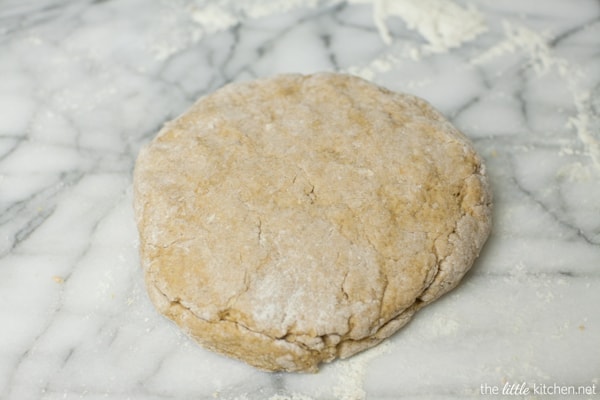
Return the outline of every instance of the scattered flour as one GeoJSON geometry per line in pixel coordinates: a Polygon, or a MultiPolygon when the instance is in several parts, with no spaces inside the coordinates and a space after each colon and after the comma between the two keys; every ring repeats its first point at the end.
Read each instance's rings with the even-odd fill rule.
{"type": "Polygon", "coordinates": [[[373,4],[373,19],[383,41],[391,47],[389,52],[371,61],[368,65],[360,67],[356,66],[348,68],[348,72],[366,79],[371,80],[379,73],[386,72],[407,59],[416,61],[427,55],[445,53],[466,43],[473,40],[488,29],[483,15],[472,6],[464,8],[451,1],[441,0],[424,0],[420,1],[404,0],[350,0],[351,3],[373,4]],[[426,44],[419,46],[402,41],[394,44],[385,20],[392,17],[399,17],[404,21],[408,29],[416,31],[426,40],[426,44]]]}
{"type": "Polygon", "coordinates": [[[354,356],[347,360],[337,361],[335,366],[338,370],[337,377],[338,381],[333,388],[333,393],[336,400],[363,400],[368,397],[363,387],[367,368],[370,362],[375,358],[383,354],[390,353],[392,347],[388,339],[377,346],[364,352],[354,356]]]}
{"type": "Polygon", "coordinates": [[[260,0],[246,0],[242,2],[235,0],[228,0],[229,5],[234,7],[239,10],[240,14],[252,18],[258,18],[287,12],[300,7],[307,8],[314,8],[321,2],[318,0],[274,0],[270,1],[260,0]]]}
{"type": "Polygon", "coordinates": [[[247,19],[252,19],[280,14],[301,7],[314,8],[319,4],[320,0],[247,0],[242,2],[233,0],[222,0],[218,2],[210,2],[199,0],[192,1],[186,0],[162,0],[165,10],[163,19],[159,25],[157,37],[152,38],[152,50],[157,61],[162,61],[200,41],[205,36],[229,29],[247,19]]]}
{"type": "Polygon", "coordinates": [[[434,337],[456,336],[461,328],[461,324],[456,320],[451,318],[446,315],[439,313],[434,313],[431,317],[431,323],[429,333],[434,337]]]}
{"type": "MultiPolygon", "coordinates": [[[[383,41],[388,45],[392,43],[392,38],[385,21],[392,17],[399,17],[404,21],[409,29],[417,31],[427,42],[423,47],[411,49],[410,56],[416,60],[423,54],[446,52],[474,39],[488,29],[483,17],[473,6],[464,8],[448,0],[423,0],[419,1],[407,0],[350,0],[350,3],[372,4],[374,23],[378,30],[383,41]]],[[[154,45],[155,58],[160,61],[197,42],[206,35],[226,30],[245,20],[276,15],[302,7],[313,8],[323,2],[318,0],[251,0],[240,2],[225,0],[218,2],[171,0],[164,3],[167,11],[161,32],[167,33],[154,45]]],[[[343,2],[332,0],[331,4],[343,2]]]]}
{"type": "Polygon", "coordinates": [[[395,55],[391,53],[387,53],[372,60],[369,64],[362,66],[352,66],[347,68],[346,72],[363,78],[367,80],[373,80],[377,74],[383,73],[393,69],[397,65],[402,61],[402,58],[395,55]]]}
{"type": "MultiPolygon", "coordinates": [[[[596,169],[600,172],[600,140],[595,132],[600,132],[600,117],[593,112],[591,91],[582,82],[583,74],[577,67],[569,63],[566,59],[556,56],[548,44],[550,37],[549,33],[538,32],[523,26],[516,25],[508,21],[503,21],[504,39],[470,61],[475,65],[485,64],[498,57],[508,53],[521,53],[528,58],[526,66],[530,67],[540,76],[554,69],[564,81],[566,86],[573,98],[576,114],[569,118],[567,127],[574,130],[578,138],[584,146],[596,169]]],[[[568,153],[568,149],[562,149],[562,153],[568,153]]],[[[574,168],[580,174],[582,168],[574,168]]],[[[566,170],[559,172],[564,174],[566,170]]]]}
{"type": "Polygon", "coordinates": [[[600,137],[597,132],[600,132],[600,116],[593,111],[591,94],[589,90],[574,91],[571,85],[571,91],[573,95],[577,114],[569,119],[567,126],[575,130],[580,140],[584,145],[597,171],[600,172],[600,137]]]}
{"type": "Polygon", "coordinates": [[[551,69],[556,68],[562,76],[566,75],[569,71],[568,61],[554,56],[550,48],[547,43],[550,35],[546,32],[537,32],[523,26],[518,26],[506,20],[502,24],[505,38],[470,61],[475,65],[485,63],[507,53],[514,53],[520,51],[529,56],[528,64],[533,68],[536,73],[541,74],[545,73],[551,69]]]}
{"type": "Polygon", "coordinates": [[[394,16],[402,18],[409,29],[417,31],[428,43],[422,50],[433,53],[443,53],[450,49],[459,47],[463,44],[472,40],[487,30],[487,26],[482,15],[472,6],[464,8],[451,1],[443,0],[350,0],[351,3],[372,3],[374,8],[374,22],[385,44],[392,44],[392,38],[385,22],[389,18],[394,16]]]}
{"type": "Polygon", "coordinates": [[[568,164],[559,169],[557,173],[557,177],[562,178],[566,178],[570,181],[575,182],[591,182],[594,178],[593,174],[589,167],[590,166],[585,165],[580,162],[573,162],[575,163],[568,164]]]}
{"type": "Polygon", "coordinates": [[[228,29],[239,22],[238,18],[230,11],[223,7],[215,4],[210,4],[201,9],[193,6],[193,2],[190,6],[190,19],[205,28],[205,33],[212,33],[228,29]]]}

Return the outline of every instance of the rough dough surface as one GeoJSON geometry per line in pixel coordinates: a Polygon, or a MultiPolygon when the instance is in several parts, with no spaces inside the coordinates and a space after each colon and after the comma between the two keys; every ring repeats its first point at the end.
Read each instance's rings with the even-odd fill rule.
{"type": "Polygon", "coordinates": [[[468,140],[425,101],[409,95],[394,93],[356,77],[341,74],[323,73],[308,76],[283,75],[251,82],[231,84],[201,99],[184,114],[164,127],[154,140],[139,153],[134,176],[134,205],[140,236],[140,250],[149,296],[158,309],[206,348],[240,359],[264,370],[316,371],[319,363],[349,356],[379,343],[407,323],[416,311],[456,286],[474,262],[491,229],[491,197],[484,166],[468,140]]]}

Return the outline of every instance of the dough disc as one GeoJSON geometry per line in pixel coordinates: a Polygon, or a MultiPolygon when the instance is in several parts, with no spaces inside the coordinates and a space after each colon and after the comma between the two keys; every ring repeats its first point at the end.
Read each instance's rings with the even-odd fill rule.
{"type": "Polygon", "coordinates": [[[491,224],[491,196],[482,161],[466,138],[426,102],[413,96],[391,92],[359,78],[341,74],[323,73],[312,75],[283,75],[251,82],[231,84],[201,99],[180,117],[165,126],[153,141],[140,152],[134,173],[135,210],[140,236],[140,251],[149,295],[156,308],[208,349],[240,359],[263,370],[316,371],[320,363],[347,357],[377,344],[401,328],[418,309],[455,287],[474,262],[489,233],[491,224]]]}

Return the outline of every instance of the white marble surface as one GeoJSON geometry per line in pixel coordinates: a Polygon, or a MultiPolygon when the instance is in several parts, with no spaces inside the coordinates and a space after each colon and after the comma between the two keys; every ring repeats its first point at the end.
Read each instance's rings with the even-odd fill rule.
{"type": "Polygon", "coordinates": [[[3,0],[0,9],[0,399],[25,399],[364,399],[492,397],[507,384],[524,384],[530,393],[513,393],[516,398],[545,398],[548,393],[576,385],[595,393],[554,398],[600,398],[600,2],[591,0],[451,1],[281,1],[3,0]],[[131,209],[132,170],[138,148],[149,141],[164,122],[184,111],[196,98],[229,82],[284,72],[305,72],[336,70],[359,74],[377,83],[427,98],[469,136],[486,161],[495,196],[494,228],[484,252],[461,286],[417,315],[409,325],[384,344],[355,358],[327,365],[316,375],[265,373],[201,349],[155,312],[146,296],[137,255],[137,236],[131,209]]]}

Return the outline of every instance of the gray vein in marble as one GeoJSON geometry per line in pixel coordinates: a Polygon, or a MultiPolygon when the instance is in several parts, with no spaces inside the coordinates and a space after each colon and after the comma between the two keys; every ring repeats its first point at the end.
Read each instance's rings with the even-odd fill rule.
{"type": "Polygon", "coordinates": [[[52,215],[56,207],[55,203],[56,199],[67,186],[78,182],[84,175],[79,172],[74,171],[70,173],[61,174],[57,182],[43,188],[36,192],[32,193],[29,197],[13,203],[0,213],[0,232],[9,229],[14,232],[11,239],[7,232],[8,241],[0,251],[0,257],[7,255],[8,253],[17,249],[19,244],[25,240],[52,215]]]}
{"type": "Polygon", "coordinates": [[[559,215],[556,211],[552,210],[540,199],[535,196],[536,195],[523,187],[519,182],[517,177],[515,176],[512,180],[517,189],[530,200],[538,206],[555,221],[557,222],[573,235],[577,238],[584,240],[587,244],[594,245],[600,245],[600,241],[597,242],[587,236],[585,232],[580,228],[568,222],[564,217],[559,215]]]}

